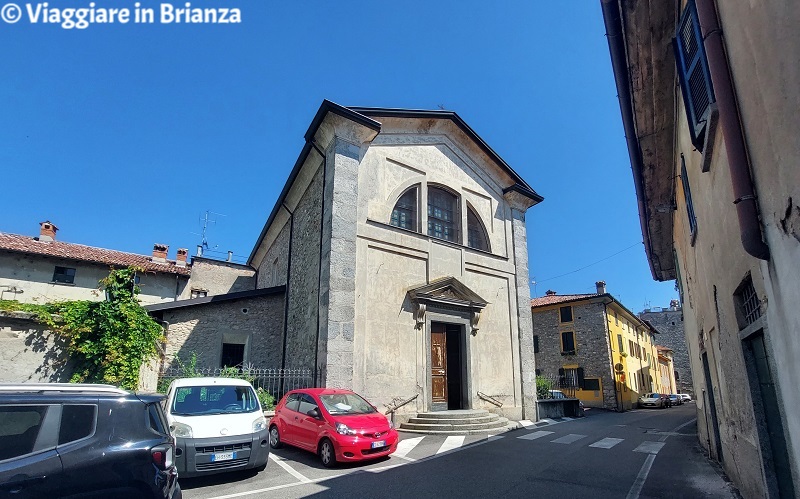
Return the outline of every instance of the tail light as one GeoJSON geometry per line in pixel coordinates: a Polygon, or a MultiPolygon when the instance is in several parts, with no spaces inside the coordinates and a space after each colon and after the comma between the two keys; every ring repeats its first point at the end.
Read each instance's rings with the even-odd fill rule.
{"type": "Polygon", "coordinates": [[[155,447],[150,450],[152,459],[155,466],[162,470],[166,470],[172,467],[174,462],[173,455],[174,457],[174,450],[173,445],[169,444],[155,447]]]}

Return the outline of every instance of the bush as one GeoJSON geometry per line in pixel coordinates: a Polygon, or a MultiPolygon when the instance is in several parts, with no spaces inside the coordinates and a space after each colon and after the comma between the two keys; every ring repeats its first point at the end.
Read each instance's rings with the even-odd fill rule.
{"type": "Polygon", "coordinates": [[[538,399],[549,399],[550,395],[549,390],[551,390],[553,386],[553,381],[541,376],[536,376],[536,391],[538,399]]]}

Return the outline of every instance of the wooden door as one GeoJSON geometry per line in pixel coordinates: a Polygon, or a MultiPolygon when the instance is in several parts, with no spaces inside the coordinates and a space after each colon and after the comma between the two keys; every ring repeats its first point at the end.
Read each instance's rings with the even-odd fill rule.
{"type": "Polygon", "coordinates": [[[445,409],[448,401],[447,386],[447,360],[446,337],[446,332],[444,324],[431,324],[431,383],[432,401],[435,405],[438,403],[445,403],[445,409]]]}

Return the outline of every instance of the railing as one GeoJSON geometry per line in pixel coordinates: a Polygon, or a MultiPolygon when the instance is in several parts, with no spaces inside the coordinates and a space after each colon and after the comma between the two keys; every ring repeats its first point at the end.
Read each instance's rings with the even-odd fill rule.
{"type": "Polygon", "coordinates": [[[268,369],[246,368],[239,369],[235,368],[212,368],[193,368],[189,369],[179,368],[167,368],[162,370],[159,375],[158,390],[165,392],[171,381],[178,378],[193,377],[227,377],[245,379],[251,382],[256,389],[261,389],[269,393],[274,397],[276,402],[287,392],[294,389],[314,387],[312,370],[308,369],[268,369]]]}
{"type": "Polygon", "coordinates": [[[391,414],[391,420],[393,425],[394,423],[395,413],[399,408],[404,406],[418,398],[419,394],[415,394],[414,396],[404,401],[393,403],[387,407],[387,411],[384,413],[387,415],[391,414]]]}
{"type": "Polygon", "coordinates": [[[578,383],[576,377],[552,375],[540,375],[536,377],[537,397],[539,400],[543,400],[563,398],[575,398],[578,387],[578,383]]]}
{"type": "Polygon", "coordinates": [[[494,398],[479,391],[477,393],[478,397],[498,407],[498,408],[502,407],[503,404],[494,398]]]}

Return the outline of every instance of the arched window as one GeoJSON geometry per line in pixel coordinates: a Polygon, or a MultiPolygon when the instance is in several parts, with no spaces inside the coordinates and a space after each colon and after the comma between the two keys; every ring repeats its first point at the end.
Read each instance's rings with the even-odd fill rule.
{"type": "Polygon", "coordinates": [[[417,195],[418,189],[415,187],[406,191],[400,198],[396,204],[392,212],[390,224],[395,226],[414,231],[417,231],[417,195]]]}
{"type": "Polygon", "coordinates": [[[488,236],[484,227],[478,215],[468,206],[467,220],[468,228],[468,245],[469,247],[485,251],[490,251],[488,240],[488,236]]]}
{"type": "Polygon", "coordinates": [[[454,242],[458,242],[458,218],[457,197],[441,188],[433,187],[429,187],[428,192],[428,235],[434,237],[454,242]]]}

